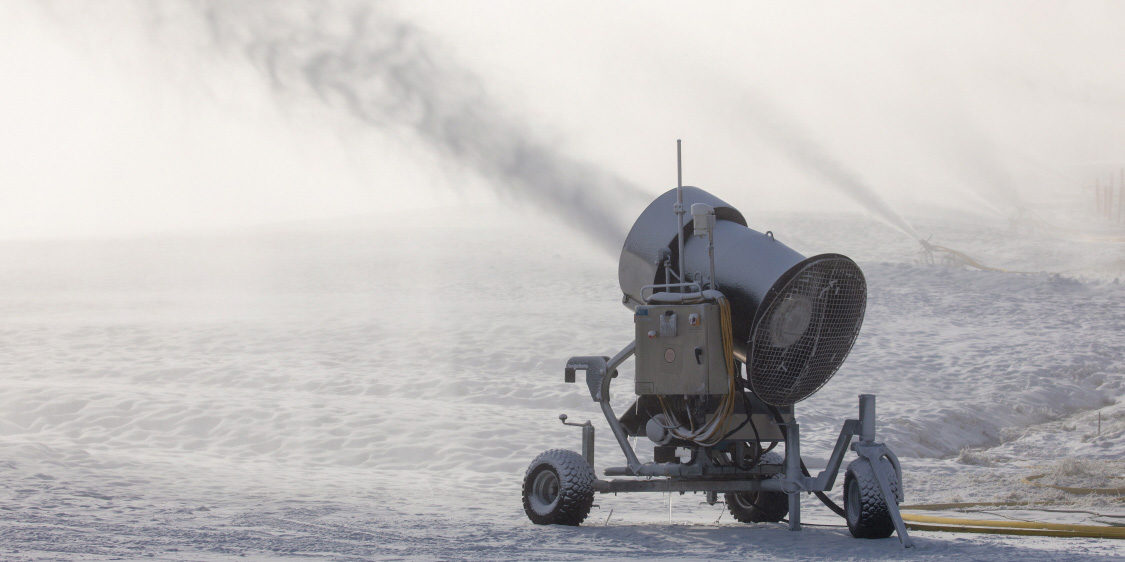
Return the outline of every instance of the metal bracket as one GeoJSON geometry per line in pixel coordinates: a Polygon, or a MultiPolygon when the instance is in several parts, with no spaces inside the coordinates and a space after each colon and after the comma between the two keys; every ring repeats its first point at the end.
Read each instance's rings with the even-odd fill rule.
{"type": "MultiPolygon", "coordinates": [[[[625,432],[613,411],[609,401],[609,384],[617,374],[616,368],[635,353],[636,345],[633,340],[612,359],[604,356],[582,356],[572,357],[567,363],[564,373],[566,382],[575,382],[577,370],[586,371],[586,380],[592,399],[599,403],[608,423],[626,458],[630,470],[638,470],[641,464],[629,442],[625,432]]],[[[593,468],[592,451],[589,460],[593,468]]],[[[593,440],[591,436],[591,449],[593,440]]]]}
{"type": "MultiPolygon", "coordinates": [[[[577,356],[569,359],[564,370],[564,382],[573,383],[576,379],[576,371],[586,371],[586,380],[592,399],[596,402],[602,402],[602,382],[608,371],[607,365],[611,358],[604,356],[577,356]]],[[[616,376],[616,370],[610,374],[611,379],[616,376]]]]}

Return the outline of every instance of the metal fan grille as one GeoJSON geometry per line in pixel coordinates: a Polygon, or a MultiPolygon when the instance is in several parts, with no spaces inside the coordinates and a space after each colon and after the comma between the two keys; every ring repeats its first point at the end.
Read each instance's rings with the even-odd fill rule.
{"type": "Polygon", "coordinates": [[[835,255],[811,260],[795,275],[791,277],[761,315],[752,333],[750,344],[749,378],[752,391],[766,403],[776,406],[787,406],[800,401],[815,393],[833,376],[848,354],[858,334],[864,315],[866,300],[866,284],[862,273],[856,264],[846,257],[835,255]]]}

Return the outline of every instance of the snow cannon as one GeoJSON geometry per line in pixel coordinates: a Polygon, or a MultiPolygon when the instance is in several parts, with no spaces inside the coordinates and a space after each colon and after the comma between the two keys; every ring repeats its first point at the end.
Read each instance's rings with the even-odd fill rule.
{"type": "MultiPolygon", "coordinates": [[[[668,287],[673,278],[694,288],[719,290],[731,306],[733,353],[735,359],[747,365],[750,388],[758,398],[773,406],[789,406],[815,393],[833,376],[848,355],[862,324],[866,301],[866,284],[861,269],[850,259],[840,254],[825,254],[807,258],[776,240],[772,232],[761,233],[749,228],[741,212],[704,190],[684,186],[661,195],[641,214],[626,238],[619,264],[619,280],[626,307],[645,306],[658,288],[668,287]],[[679,236],[674,208],[679,194],[682,208],[702,209],[706,214],[692,215],[682,252],[685,271],[682,280],[671,265],[679,262],[679,236]],[[691,236],[699,228],[711,230],[711,235],[691,236]],[[695,221],[711,221],[697,226],[695,221]]],[[[673,293],[656,298],[661,301],[675,300],[682,293],[673,293]]]]}
{"type": "Polygon", "coordinates": [[[896,531],[903,547],[912,546],[897,506],[903,501],[902,468],[895,454],[875,437],[875,395],[859,395],[858,418],[845,420],[825,467],[812,477],[800,456],[800,428],[794,406],[822,388],[836,374],[860,333],[866,302],[866,283],[860,267],[844,255],[829,253],[806,257],[778,241],[772,232],[752,230],[741,212],[716,196],[681,183],[657,198],[638,216],[623,245],[618,272],[623,304],[633,312],[633,338],[617,354],[572,356],[564,368],[564,383],[576,383],[582,371],[590,398],[598,405],[624,457],[624,465],[603,467],[601,478],[595,472],[594,422],[572,423],[566,414],[558,416],[564,425],[582,427],[581,452],[553,448],[535,458],[523,476],[523,509],[534,524],[580,525],[588,516],[596,494],[638,492],[701,493],[712,506],[721,501],[736,520],[745,523],[786,522],[790,530],[801,530],[801,495],[812,492],[846,523],[856,538],[887,538],[896,531]],[[610,388],[620,365],[634,359],[633,402],[619,417],[610,404],[610,388]],[[849,449],[857,455],[845,468],[842,508],[824,493],[832,489],[849,449]],[[652,445],[639,452],[634,444],[640,436],[652,445]]]}

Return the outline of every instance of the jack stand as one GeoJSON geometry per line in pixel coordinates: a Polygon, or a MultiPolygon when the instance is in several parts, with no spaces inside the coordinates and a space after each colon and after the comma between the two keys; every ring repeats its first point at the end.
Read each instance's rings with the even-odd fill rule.
{"type": "Polygon", "coordinates": [[[573,426],[582,428],[582,455],[586,460],[592,469],[594,466],[594,457],[595,429],[590,420],[582,424],[566,421],[568,417],[566,414],[560,414],[559,419],[565,425],[573,426]]]}

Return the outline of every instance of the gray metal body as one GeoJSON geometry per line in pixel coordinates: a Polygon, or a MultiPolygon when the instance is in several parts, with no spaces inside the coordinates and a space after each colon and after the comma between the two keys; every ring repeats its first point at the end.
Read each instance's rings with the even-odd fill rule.
{"type": "MultiPolygon", "coordinates": [[[[826,467],[815,476],[805,476],[800,465],[800,430],[796,419],[790,414],[783,425],[771,420],[769,426],[783,432],[786,445],[784,467],[760,465],[747,469],[715,463],[713,457],[698,454],[693,462],[640,462],[628,438],[628,433],[610,405],[610,384],[617,375],[616,369],[635,353],[637,347],[634,341],[612,358],[593,356],[574,357],[567,363],[565,381],[575,383],[575,371],[584,371],[591,398],[599,404],[607,422],[626,459],[626,466],[605,468],[605,476],[636,477],[595,480],[594,488],[600,493],[647,492],[696,492],[717,493],[759,491],[780,491],[789,495],[789,530],[801,530],[800,493],[831,490],[849,448],[872,463],[903,547],[911,547],[912,543],[896,505],[901,499],[901,485],[897,499],[886,476],[879,468],[878,458],[885,457],[889,459],[897,474],[898,482],[902,482],[901,466],[896,456],[882,444],[875,441],[875,395],[859,395],[859,418],[845,420],[826,467]],[[851,442],[858,436],[858,442],[851,442]]],[[[590,465],[594,467],[593,430],[587,423],[583,425],[583,453],[590,465]]]]}
{"type": "Polygon", "coordinates": [[[847,357],[862,324],[866,298],[866,283],[861,270],[852,260],[839,254],[823,254],[807,258],[781,243],[770,232],[762,233],[749,228],[741,212],[700,188],[686,187],[666,192],[651,203],[633,224],[623,247],[618,270],[624,304],[631,309],[653,303],[651,293],[663,289],[663,303],[688,291],[719,290],[731,306],[732,356],[747,365],[747,378],[754,393],[769,405],[786,406],[807,398],[828,381],[847,357]],[[675,210],[687,205],[707,214],[692,214],[692,221],[683,224],[683,214],[675,210]],[[682,271],[671,271],[672,263],[682,263],[682,271]],[[706,225],[693,224],[705,218],[706,225]]]}
{"type": "MultiPolygon", "coordinates": [[[[676,201],[676,190],[672,189],[660,196],[644,210],[635,223],[625,241],[619,262],[619,282],[625,297],[625,305],[631,309],[634,305],[643,303],[640,290],[645,286],[663,282],[665,257],[670,255],[670,263],[678,263],[677,223],[669,218],[669,210],[673,208],[676,201]]],[[[739,211],[719,198],[699,188],[686,186],[682,190],[683,204],[689,207],[693,204],[704,203],[714,208],[716,221],[730,221],[746,227],[747,222],[739,211]]],[[[689,223],[680,227],[684,230],[695,227],[689,223]]]]}
{"type": "MultiPolygon", "coordinates": [[[[746,220],[737,209],[702,189],[687,186],[682,188],[684,206],[701,203],[713,206],[715,215],[714,242],[715,276],[724,294],[732,301],[736,357],[745,361],[751,324],[758,309],[769,291],[784,274],[806,258],[774,239],[772,235],[761,233],[748,228],[746,220]]],[[[678,191],[673,189],[656,198],[636,221],[625,241],[619,264],[619,284],[624,295],[623,302],[629,308],[648,302],[642,292],[645,287],[664,282],[665,274],[663,256],[671,252],[671,263],[679,261],[676,226],[669,216],[678,191]]],[[[706,281],[710,269],[709,240],[690,235],[695,226],[689,221],[683,228],[685,281],[706,281]]]]}
{"type": "Polygon", "coordinates": [[[637,345],[635,391],[636,395],[700,395],[725,394],[729,388],[725,358],[722,352],[722,335],[719,320],[719,307],[711,303],[699,303],[694,305],[636,306],[634,318],[637,345]]]}

